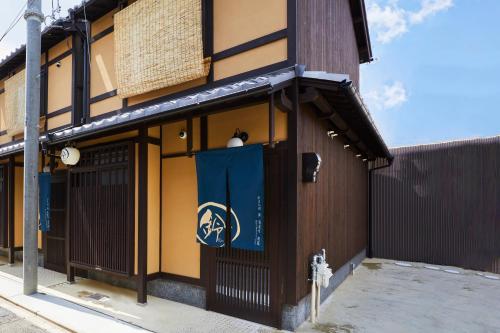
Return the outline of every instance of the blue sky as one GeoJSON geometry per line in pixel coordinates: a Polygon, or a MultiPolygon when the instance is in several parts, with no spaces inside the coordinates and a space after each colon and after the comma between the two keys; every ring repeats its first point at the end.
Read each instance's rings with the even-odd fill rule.
{"type": "MultiPolygon", "coordinates": [[[[500,16],[500,0],[366,0],[375,62],[361,66],[361,91],[380,131],[389,146],[400,146],[444,141],[475,137],[500,135],[500,29],[497,22],[500,16]]],[[[25,41],[24,30],[25,23],[23,18],[0,44],[0,59],[25,41]]],[[[2,0],[2,10],[0,14],[0,33],[4,32],[22,5],[21,0],[2,0]]],[[[61,15],[65,16],[67,8],[79,3],[79,0],[59,0],[62,7],[61,15]]],[[[51,0],[43,0],[45,14],[51,13],[51,0]]]]}
{"type": "Polygon", "coordinates": [[[380,0],[367,0],[372,43],[375,61],[362,67],[362,93],[383,136],[390,147],[452,140],[473,137],[500,135],[500,29],[497,24],[500,14],[500,0],[439,0],[431,1],[409,0],[392,1],[380,0]]]}

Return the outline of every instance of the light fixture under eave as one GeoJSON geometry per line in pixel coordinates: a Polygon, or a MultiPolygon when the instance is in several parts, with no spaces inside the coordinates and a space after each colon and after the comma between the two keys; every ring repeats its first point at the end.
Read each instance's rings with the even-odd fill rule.
{"type": "Polygon", "coordinates": [[[61,152],[60,157],[62,162],[66,165],[74,166],[75,165],[79,162],[80,158],[80,152],[77,148],[71,147],[66,147],[61,150],[61,152]]]}
{"type": "Polygon", "coordinates": [[[232,138],[229,139],[226,146],[229,148],[242,147],[246,141],[247,141],[249,136],[247,132],[242,132],[237,128],[232,138]]]}
{"type": "Polygon", "coordinates": [[[344,147],[344,149],[346,149],[350,147],[350,145],[349,144],[345,144],[344,147]]]}
{"type": "Polygon", "coordinates": [[[238,137],[232,137],[232,138],[228,140],[227,144],[227,148],[229,148],[240,147],[244,145],[243,141],[238,137]]]}
{"type": "Polygon", "coordinates": [[[335,131],[331,130],[329,131],[327,131],[327,135],[331,138],[333,139],[334,137],[338,136],[337,132],[336,134],[335,131]]]}

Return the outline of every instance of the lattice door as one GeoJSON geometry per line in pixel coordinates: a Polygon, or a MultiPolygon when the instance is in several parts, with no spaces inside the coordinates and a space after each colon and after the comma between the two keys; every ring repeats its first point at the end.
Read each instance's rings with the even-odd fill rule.
{"type": "Polygon", "coordinates": [[[233,249],[229,246],[217,249],[203,248],[208,258],[209,266],[208,296],[207,303],[208,309],[277,327],[280,323],[281,310],[279,253],[280,249],[280,229],[286,210],[285,204],[286,157],[286,151],[283,146],[273,149],[266,149],[264,158],[265,168],[265,250],[262,252],[233,249]]]}
{"type": "Polygon", "coordinates": [[[78,167],[70,170],[70,262],[78,267],[105,271],[121,275],[133,275],[134,223],[134,145],[130,143],[122,143],[84,150],[81,153],[81,158],[78,167]]]}

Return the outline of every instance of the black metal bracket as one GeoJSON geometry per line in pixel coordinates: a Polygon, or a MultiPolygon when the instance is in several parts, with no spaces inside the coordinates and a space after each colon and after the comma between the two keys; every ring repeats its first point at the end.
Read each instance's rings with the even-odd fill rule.
{"type": "Polygon", "coordinates": [[[70,21],[63,21],[58,23],[57,26],[67,32],[71,32],[71,33],[75,32],[79,34],[81,38],[85,38],[87,37],[88,25],[88,21],[82,20],[77,20],[73,19],[70,21]]]}

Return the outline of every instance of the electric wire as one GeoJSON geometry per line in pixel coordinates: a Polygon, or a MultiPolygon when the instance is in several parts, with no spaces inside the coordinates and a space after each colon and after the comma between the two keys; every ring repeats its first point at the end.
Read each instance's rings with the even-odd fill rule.
{"type": "Polygon", "coordinates": [[[60,1],[58,0],[56,0],[56,5],[54,5],[54,0],[51,0],[51,15],[49,15],[45,18],[51,18],[53,22],[60,18],[61,8],[60,1]]]}
{"type": "Polygon", "coordinates": [[[11,30],[16,26],[23,16],[24,9],[25,9],[29,0],[25,2],[21,8],[18,13],[8,27],[6,31],[2,34],[0,38],[0,42],[4,39],[11,30]]]}

